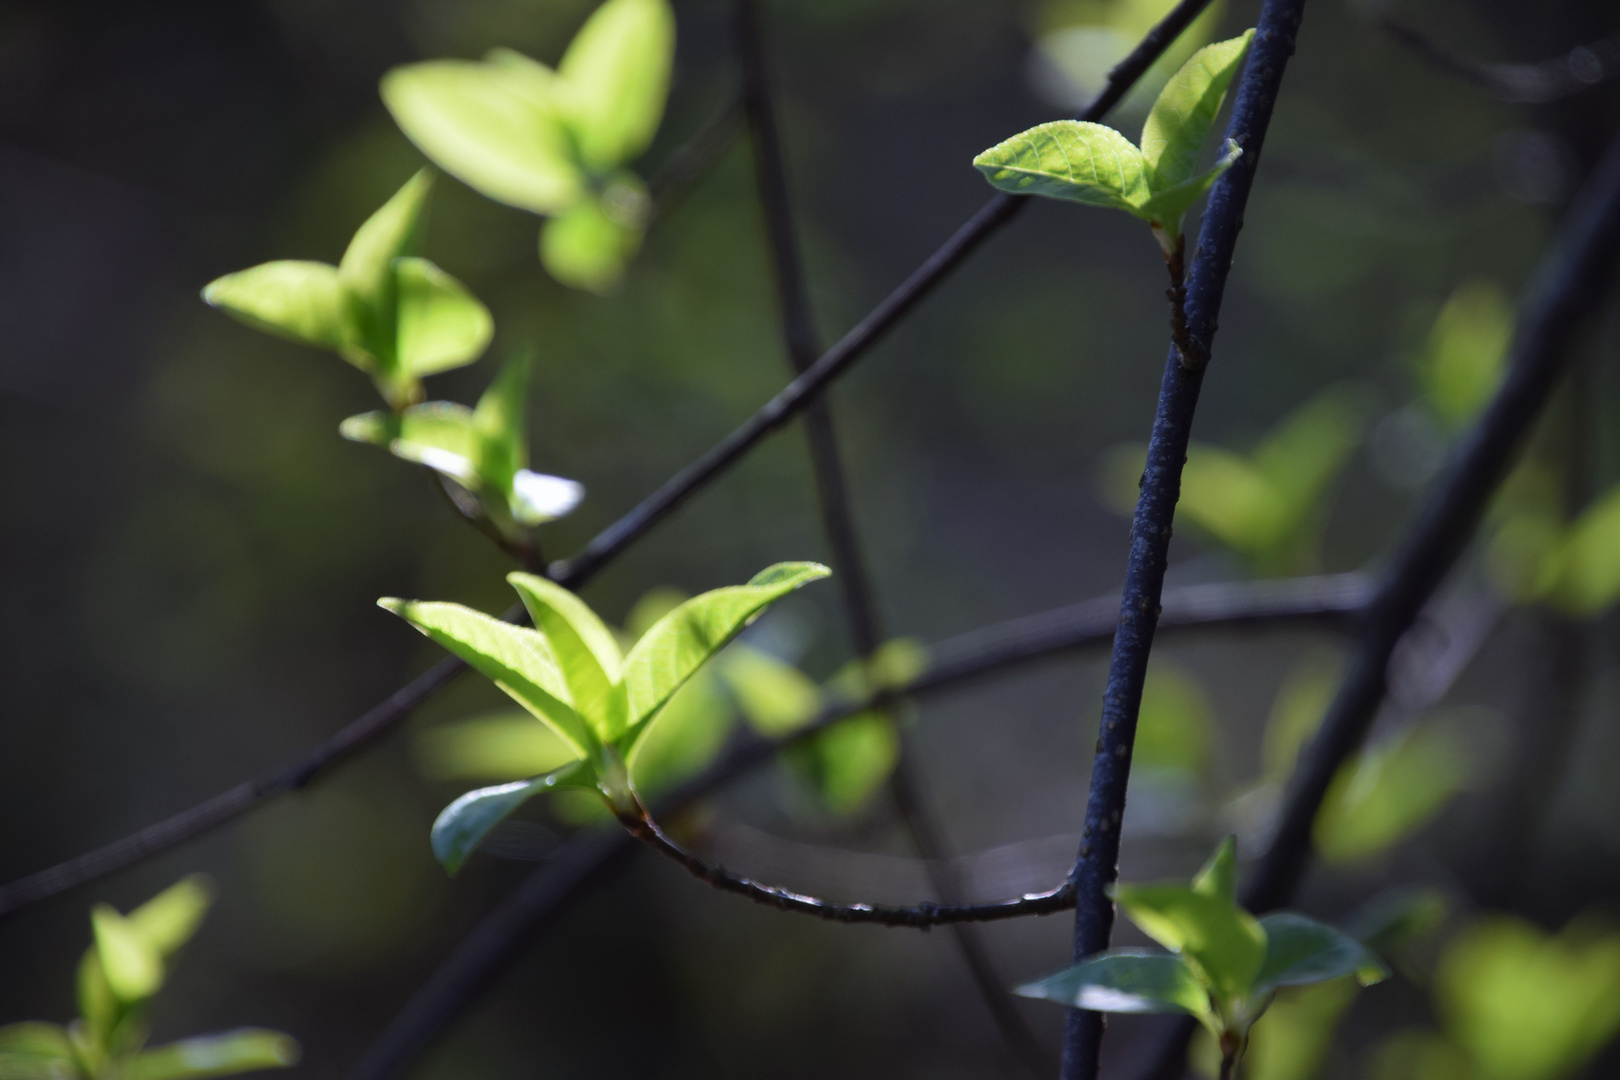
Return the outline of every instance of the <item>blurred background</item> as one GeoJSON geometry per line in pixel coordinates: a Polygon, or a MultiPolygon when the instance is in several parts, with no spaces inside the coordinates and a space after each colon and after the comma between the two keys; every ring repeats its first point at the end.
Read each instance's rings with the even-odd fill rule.
{"type": "MultiPolygon", "coordinates": [[[[0,877],[8,881],[131,831],[291,759],[437,660],[439,650],[373,604],[383,594],[506,608],[508,560],[448,510],[419,470],[337,435],[341,419],[377,406],[368,380],[330,355],[261,335],[204,306],[197,291],[218,275],[278,257],[337,261],[354,229],[424,162],[378,101],[378,78],[393,65],[507,46],[552,63],[593,5],[587,0],[40,0],[0,5],[0,551],[0,877]]],[[[1310,5],[1254,189],[1203,401],[1170,578],[1176,584],[1377,568],[1494,377],[1517,296],[1566,202],[1620,123],[1611,3],[1421,0],[1389,7],[1321,0],[1310,5]],[[1436,68],[1380,24],[1388,15],[1480,61],[1563,64],[1593,86],[1546,104],[1507,102],[1436,68]]],[[[1395,887],[1420,889],[1397,981],[1315,1009],[1318,1055],[1285,1077],[1407,1077],[1440,1044],[1475,1054],[1458,949],[1495,979],[1491,932],[1518,937],[1580,1009],[1620,994],[1620,963],[1579,975],[1556,965],[1613,953],[1620,900],[1616,639],[1603,553],[1620,547],[1602,500],[1620,479],[1613,307],[1582,336],[1576,373],[1421,640],[1404,651],[1373,751],[1339,787],[1302,909],[1331,920],[1362,918],[1395,887]]],[[[1042,202],[991,241],[832,391],[861,533],[888,635],[925,642],[1118,589],[1124,571],[1128,507],[1167,344],[1162,263],[1145,227],[1120,215],[1042,202]]],[[[832,926],[761,910],[641,853],[542,938],[417,1066],[414,1076],[1020,1076],[947,934],[832,926]]],[[[69,1018],[91,901],[129,908],[193,869],[214,877],[220,898],[153,1015],[155,1040],[251,1022],[301,1039],[306,1077],[340,1077],[459,938],[536,864],[481,855],[453,882],[432,861],[426,830],[440,807],[476,780],[434,768],[432,732],[506,700],[470,676],[417,711],[405,729],[312,788],[164,857],[0,922],[0,1021],[69,1018]]],[[[747,142],[740,136],[659,215],[620,289],[605,297],[563,288],[538,266],[535,219],[440,179],[422,250],[490,305],[497,335],[485,361],[429,381],[431,397],[472,403],[506,355],[532,349],[531,465],[584,483],[582,507],[536,534],[550,557],[568,555],[777,391],[786,373],[747,142]]],[[[1168,4],[1130,0],[775,0],[764,14],[816,317],[828,343],[868,311],[990,194],[970,158],[1023,127],[1066,114],[1168,4]]],[[[1255,855],[1279,781],[1331,692],[1340,641],[1324,631],[1177,638],[1156,650],[1121,871],[1128,880],[1189,874],[1229,830],[1255,855]]],[[[1107,656],[1054,660],[921,708],[907,734],[931,804],[977,898],[1054,884],[1074,857],[1107,656]]],[[[758,769],[687,823],[694,844],[735,868],[844,898],[915,900],[927,884],[885,791],[874,781],[830,802],[800,770],[758,769]]],[[[774,437],[590,584],[583,595],[612,621],[656,587],[692,592],[741,581],[769,562],[828,557],[800,429],[774,437]]],[[[676,0],[679,42],[670,106],[640,173],[652,176],[734,98],[738,79],[724,0],[676,0]]],[[[836,588],[823,584],[780,605],[752,641],[822,681],[850,659],[836,588]]],[[[988,926],[983,936],[1007,985],[1067,964],[1070,918],[988,926]]],[[[1520,1078],[1613,1074],[1620,1058],[1595,1058],[1620,1019],[1598,1010],[1564,1056],[1520,1078]]],[[[1220,39],[1254,24],[1258,3],[1230,0],[1196,31],[1220,39]]],[[[1062,1010],[1024,1001],[1016,1007],[1055,1055],[1062,1010]]],[[[1142,1025],[1115,1022],[1111,1064],[1133,1061],[1142,1025]]],[[[537,805],[531,824],[563,836],[578,814],[537,805]]],[[[1133,139],[1147,102],[1114,117],[1133,139]]]]}

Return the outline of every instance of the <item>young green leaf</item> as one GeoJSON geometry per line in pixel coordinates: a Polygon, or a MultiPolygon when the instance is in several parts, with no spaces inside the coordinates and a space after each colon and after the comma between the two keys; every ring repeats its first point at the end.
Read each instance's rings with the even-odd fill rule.
{"type": "Polygon", "coordinates": [[[1102,207],[1122,209],[1133,213],[1150,195],[1145,162],[1140,151],[1115,129],[1089,122],[1062,120],[1036,126],[979,154],[973,162],[995,188],[1016,194],[1042,195],[1102,207]]]}
{"type": "Polygon", "coordinates": [[[57,1025],[39,1022],[21,1022],[0,1027],[0,1080],[79,1080],[81,1072],[76,1061],[68,1031],[57,1025]]]}
{"type": "Polygon", "coordinates": [[[712,590],[682,604],[656,623],[634,646],[624,661],[623,674],[629,705],[627,754],[646,727],[646,722],[697,669],[739,633],[772,602],[807,583],[830,575],[830,570],[818,563],[778,563],[756,575],[748,584],[712,590]]]}
{"type": "Polygon", "coordinates": [[[220,277],[202,289],[202,300],[255,328],[307,344],[344,351],[358,344],[359,333],[351,312],[349,297],[335,268],[324,263],[288,260],[271,262],[220,277]]]}
{"type": "Polygon", "coordinates": [[[1449,728],[1433,721],[1421,721],[1369,748],[1341,767],[1327,793],[1313,825],[1313,839],[1323,858],[1339,863],[1366,858],[1389,849],[1434,818],[1470,780],[1469,756],[1463,740],[1449,728]]]}
{"type": "Polygon", "coordinates": [[[629,262],[641,247],[646,217],[645,195],[639,189],[616,181],[619,186],[600,198],[585,198],[543,224],[538,247],[542,264],[560,283],[600,294],[608,294],[618,285],[629,262]]]}
{"type": "Polygon", "coordinates": [[[479,483],[477,464],[480,457],[481,444],[471,411],[464,406],[446,402],[431,402],[410,407],[399,413],[377,411],[348,418],[340,426],[340,433],[345,439],[382,446],[404,460],[428,466],[475,490],[479,483]]]}
{"type": "Polygon", "coordinates": [[[378,605],[396,614],[495,682],[502,690],[551,727],[583,757],[590,756],[598,744],[594,731],[573,707],[570,691],[551,647],[543,635],[453,603],[408,601],[383,597],[378,605]]]}
{"type": "Polygon", "coordinates": [[[76,975],[76,998],[80,1014],[88,1028],[89,1041],[98,1046],[103,1044],[117,1021],[120,1010],[120,1005],[109,984],[99,957],[99,951],[94,942],[81,959],[76,975]]]}
{"type": "Polygon", "coordinates": [[[556,213],[576,203],[585,188],[585,180],[573,160],[570,137],[555,103],[552,72],[535,62],[501,51],[480,62],[449,60],[414,64],[392,69],[381,82],[382,100],[404,133],[434,163],[490,199],[540,214],[556,213]]]}
{"type": "Polygon", "coordinates": [[[1266,955],[1251,992],[1255,999],[1279,987],[1307,985],[1353,974],[1363,986],[1379,982],[1388,976],[1388,970],[1378,958],[1359,941],[1340,931],[1302,915],[1290,912],[1274,912],[1259,919],[1266,935],[1266,955]]]}
{"type": "Polygon", "coordinates": [[[805,776],[830,811],[838,815],[854,814],[877,792],[892,773],[900,752],[900,737],[893,719],[882,711],[868,710],[849,717],[818,734],[805,744],[791,748],[784,760],[805,776]]]}
{"type": "Polygon", "coordinates": [[[1417,359],[1417,371],[1431,409],[1448,431],[1455,431],[1470,420],[1486,405],[1500,380],[1514,328],[1513,307],[1498,287],[1487,281],[1474,280],[1459,285],[1442,308],[1417,359]]]}
{"type": "Polygon", "coordinates": [[[469,791],[453,801],[437,817],[430,831],[430,840],[433,853],[449,874],[456,875],[477,846],[492,829],[537,793],[565,786],[591,786],[590,770],[580,761],[545,776],[469,791]]]}
{"type": "Polygon", "coordinates": [[[524,710],[506,710],[433,727],[417,734],[413,741],[413,754],[422,773],[434,779],[449,780],[511,781],[549,773],[579,758],[576,750],[546,725],[524,710]]]}
{"type": "Polygon", "coordinates": [[[812,720],[820,706],[821,695],[815,683],[795,667],[769,654],[739,642],[730,648],[718,666],[718,674],[724,680],[751,726],[761,734],[771,738],[783,738],[812,720]]]}
{"type": "Polygon", "coordinates": [[[161,955],[131,923],[109,905],[99,904],[91,912],[97,956],[108,987],[117,1000],[127,1004],[142,1001],[156,993],[163,983],[163,965],[161,955]]]}
{"type": "Polygon", "coordinates": [[[129,1080],[200,1080],[266,1069],[289,1067],[298,1063],[300,1056],[299,1043],[282,1033],[263,1029],[244,1028],[212,1035],[185,1039],[146,1051],[136,1056],[121,1075],[129,1080]]]}
{"type": "Polygon", "coordinates": [[[1208,45],[1196,52],[1167,83],[1145,121],[1141,142],[1141,154],[1148,173],[1149,185],[1155,193],[1167,192],[1193,177],[1204,142],[1214,124],[1227,90],[1248,49],[1254,33],[1252,29],[1233,39],[1208,45]]]}
{"type": "Polygon", "coordinates": [[[193,873],[136,908],[126,917],[129,924],[161,958],[165,958],[177,951],[196,931],[212,903],[212,889],[203,875],[193,873]]]}
{"type": "Polygon", "coordinates": [[[656,132],[664,109],[674,51],[675,19],[667,0],[607,0],[590,16],[574,38],[558,66],[566,118],[573,131],[581,162],[592,172],[603,172],[628,164],[646,149],[656,132]]]}
{"type": "Polygon", "coordinates": [[[432,172],[424,169],[419,171],[359,227],[347,247],[338,268],[339,276],[356,307],[362,330],[362,339],[374,356],[388,365],[393,356],[396,327],[391,324],[391,314],[396,307],[394,265],[397,260],[414,253],[423,209],[432,185],[432,172]]]}
{"type": "Polygon", "coordinates": [[[526,416],[530,362],[527,352],[520,352],[507,360],[478,401],[472,417],[480,443],[477,453],[477,472],[493,490],[505,493],[511,491],[513,478],[528,465],[528,449],[526,435],[526,416]]]}
{"type": "Polygon", "coordinates": [[[1236,867],[1235,860],[1236,840],[1234,836],[1228,836],[1217,846],[1216,850],[1192,881],[1192,888],[1194,892],[1221,902],[1235,905],[1236,881],[1236,867]]]}
{"type": "Polygon", "coordinates": [[[1590,618],[1602,613],[1620,599],[1620,487],[1614,487],[1594,501],[1577,519],[1547,557],[1541,573],[1545,590],[1555,604],[1568,613],[1590,618]]]}
{"type": "Polygon", "coordinates": [[[1015,988],[1014,993],[1027,997],[1055,1001],[1063,1005],[1102,1012],[1133,1013],[1185,1012],[1209,1026],[1214,1023],[1206,990],[1184,960],[1179,956],[1128,949],[1114,949],[1095,955],[1062,972],[1015,988]]]}
{"type": "Polygon", "coordinates": [[[513,573],[506,578],[518,593],[537,628],[544,635],[566,681],[575,710],[591,725],[598,740],[606,745],[622,734],[626,723],[626,694],[619,680],[622,656],[610,630],[578,596],[546,579],[533,574],[513,573]]]}
{"type": "Polygon", "coordinates": [[[1213,166],[1204,172],[1161,190],[1157,190],[1135,210],[1136,215],[1158,224],[1171,240],[1180,235],[1180,222],[1187,211],[1241,156],[1242,150],[1235,142],[1228,140],[1213,166]]]}
{"type": "Polygon", "coordinates": [[[1263,962],[1266,948],[1265,931],[1251,915],[1229,903],[1174,884],[1136,886],[1121,884],[1114,888],[1114,897],[1129,919],[1160,944],[1183,955],[1220,1001],[1230,1001],[1246,995],[1263,962]]]}
{"type": "Polygon", "coordinates": [[[649,726],[646,736],[638,741],[629,760],[630,773],[637,790],[650,797],[655,797],[700,772],[719,756],[734,726],[737,714],[708,670],[700,670],[677,691],[660,711],[657,722],[649,726]]]}
{"type": "Polygon", "coordinates": [[[392,265],[397,291],[395,344],[396,356],[395,370],[402,377],[413,379],[459,367],[476,359],[484,352],[493,334],[493,321],[488,309],[460,283],[432,263],[418,258],[400,258],[392,265]]]}

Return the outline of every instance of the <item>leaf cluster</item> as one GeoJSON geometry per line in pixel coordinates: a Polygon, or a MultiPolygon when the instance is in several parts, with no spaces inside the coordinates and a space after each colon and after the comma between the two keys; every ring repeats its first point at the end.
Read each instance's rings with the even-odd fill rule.
{"type": "Polygon", "coordinates": [[[0,1080],[197,1080],[294,1065],[300,1053],[292,1038],[272,1030],[245,1028],[147,1048],[147,1006],[163,986],[174,955],[195,933],[211,902],[210,888],[199,875],[185,878],[126,915],[103,903],[92,908],[93,943],[80,962],[77,982],[80,1017],[65,1027],[43,1022],[24,1022],[0,1027],[0,1080]]]}
{"type": "Polygon", "coordinates": [[[667,0],[607,0],[585,22],[554,69],[506,48],[493,50],[482,61],[438,60],[396,67],[381,80],[382,99],[402,130],[430,160],[490,199],[548,217],[540,237],[540,259],[558,282],[597,292],[611,291],[640,246],[651,208],[643,182],[627,168],[650,145],[664,111],[674,51],[674,17],[667,0]]]}

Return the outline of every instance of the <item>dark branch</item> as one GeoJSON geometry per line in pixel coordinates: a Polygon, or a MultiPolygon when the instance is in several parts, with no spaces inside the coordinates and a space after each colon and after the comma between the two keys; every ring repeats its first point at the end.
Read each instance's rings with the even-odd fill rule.
{"type": "MultiPolygon", "coordinates": [[[[1106,689],[1080,847],[1072,878],[1078,889],[1073,955],[1077,960],[1108,947],[1115,911],[1106,889],[1115,879],[1134,739],[1148,661],[1158,620],[1173,519],[1196,406],[1243,215],[1286,64],[1292,54],[1305,0],[1267,0],[1263,7],[1226,133],[1243,150],[1240,159],[1213,187],[1203,218],[1186,293],[1187,337],[1195,363],[1183,363],[1183,350],[1173,345],[1166,362],[1141,491],[1133,519],[1128,566],[1106,689]]],[[[1103,1026],[1101,1013],[1075,1009],[1069,1011],[1062,1074],[1065,1080],[1096,1080],[1103,1026]]]]}
{"type": "Polygon", "coordinates": [[[1451,52],[1414,28],[1386,15],[1379,22],[1385,30],[1438,70],[1455,77],[1500,100],[1523,104],[1544,104],[1585,91],[1620,74],[1620,37],[1606,38],[1588,45],[1579,46],[1562,55],[1539,63],[1521,64],[1483,62],[1451,52]]]}
{"type": "MultiPolygon", "coordinates": [[[[351,1080],[380,1080],[397,1074],[518,957],[518,949],[574,902],[595,881],[637,845],[627,832],[605,837],[593,833],[572,838],[473,931],[415,994],[359,1064],[351,1080]]],[[[1305,627],[1343,628],[1354,623],[1371,593],[1370,582],[1358,574],[1187,588],[1166,591],[1159,632],[1305,627]]],[[[1005,622],[952,638],[931,649],[929,668],[901,690],[915,698],[926,698],[1026,664],[1109,643],[1117,622],[1118,600],[1109,597],[1005,622]]],[[[658,813],[670,816],[774,756],[782,745],[754,739],[738,745],[705,773],[657,804],[658,813]]],[[[826,710],[795,737],[804,739],[868,706],[862,701],[826,710]]]]}
{"type": "Polygon", "coordinates": [[[728,150],[737,133],[741,114],[741,101],[733,98],[690,139],[669,154],[647,182],[648,194],[652,204],[652,216],[656,218],[667,214],[693,184],[711,168],[728,150]]]}

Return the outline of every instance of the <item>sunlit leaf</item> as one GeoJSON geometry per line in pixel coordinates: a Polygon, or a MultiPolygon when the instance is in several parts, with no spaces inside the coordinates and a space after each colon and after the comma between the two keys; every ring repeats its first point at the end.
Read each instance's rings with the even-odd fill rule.
{"type": "Polygon", "coordinates": [[[205,876],[193,873],[136,908],[126,918],[128,923],[161,958],[171,955],[193,936],[211,905],[212,889],[205,876]]]}
{"type": "Polygon", "coordinates": [[[1545,583],[1543,587],[1554,603],[1566,611],[1584,617],[1595,617],[1620,600],[1620,486],[1616,486],[1592,503],[1577,519],[1546,559],[1542,573],[1545,583]]]}
{"type": "Polygon", "coordinates": [[[893,719],[881,710],[869,710],[847,718],[814,736],[806,743],[792,748],[785,760],[807,780],[831,812],[840,815],[852,814],[861,809],[891,775],[900,753],[900,738],[893,719]]]}
{"type": "Polygon", "coordinates": [[[340,350],[359,343],[359,329],[337,269],[323,263],[303,261],[275,261],[220,277],[204,288],[202,295],[205,302],[254,327],[309,344],[340,350]]]}
{"type": "Polygon", "coordinates": [[[1214,164],[1207,170],[1162,190],[1158,190],[1137,208],[1136,215],[1161,224],[1172,238],[1180,234],[1180,222],[1185,214],[1241,156],[1242,150],[1235,142],[1228,140],[1214,164]]]}
{"type": "Polygon", "coordinates": [[[532,629],[519,627],[457,604],[437,602],[415,602],[384,597],[378,604],[408,621],[427,636],[482,673],[524,707],[549,725],[584,758],[598,745],[593,731],[573,708],[567,685],[546,637],[532,629]]]}
{"type": "Polygon", "coordinates": [[[733,727],[737,714],[708,670],[700,670],[671,697],[644,738],[638,741],[629,762],[631,775],[637,788],[648,796],[656,796],[700,772],[719,756],[733,727]]]}
{"type": "Polygon", "coordinates": [[[1308,985],[1353,974],[1362,985],[1370,985],[1387,977],[1388,971],[1377,957],[1357,940],[1330,926],[1294,912],[1275,912],[1261,917],[1259,921],[1266,934],[1264,961],[1254,982],[1252,993],[1257,997],[1278,987],[1308,985]]]}
{"type": "Polygon", "coordinates": [[[1255,31],[1250,30],[1236,38],[1208,45],[1196,52],[1168,82],[1149,113],[1141,138],[1141,156],[1148,173],[1148,183],[1155,193],[1166,192],[1192,178],[1202,150],[1230,84],[1241,65],[1255,31]]]}
{"type": "Polygon", "coordinates": [[[402,459],[428,466],[475,490],[479,482],[476,465],[480,454],[480,442],[471,411],[464,406],[447,402],[432,402],[409,407],[401,413],[378,411],[347,418],[339,428],[345,439],[383,446],[402,459]]]}
{"type": "Polygon", "coordinates": [[[511,781],[549,773],[578,758],[577,750],[528,711],[501,712],[432,727],[416,735],[413,745],[419,768],[425,775],[437,779],[511,781]]]}
{"type": "Polygon", "coordinates": [[[1330,862],[1347,862],[1384,852],[1432,819],[1469,780],[1469,761],[1466,748],[1451,730],[1437,724],[1419,722],[1398,735],[1368,749],[1341,767],[1325,798],[1314,825],[1313,836],[1319,852],[1330,862]]]}
{"type": "Polygon", "coordinates": [[[492,829],[536,794],[563,786],[589,786],[589,770],[579,761],[548,775],[469,791],[450,803],[437,817],[430,831],[431,847],[436,858],[450,874],[455,875],[479,844],[492,829]]]}
{"type": "Polygon", "coordinates": [[[742,643],[736,643],[728,649],[719,665],[718,673],[727,684],[752,727],[761,734],[773,738],[784,737],[812,720],[820,707],[821,694],[815,683],[792,665],[742,643]]]}
{"type": "Polygon", "coordinates": [[[493,200],[541,214],[555,213],[573,204],[583,192],[584,179],[573,160],[569,136],[552,100],[551,73],[537,63],[493,55],[487,63],[450,60],[413,64],[393,69],[381,80],[382,99],[403,132],[438,166],[493,200]]]}
{"type": "Polygon", "coordinates": [[[504,493],[509,492],[515,475],[528,465],[528,448],[526,434],[526,418],[530,361],[526,351],[508,358],[479,400],[472,418],[480,439],[477,462],[479,474],[492,489],[504,493]]]}
{"type": "Polygon", "coordinates": [[[125,917],[106,904],[98,904],[92,909],[91,916],[96,951],[107,985],[116,999],[124,1003],[140,1002],[150,997],[162,986],[164,974],[161,955],[125,917]]]}
{"type": "Polygon", "coordinates": [[[1114,129],[1090,122],[1063,120],[1039,125],[1010,138],[978,155],[973,162],[995,188],[1017,194],[1040,195],[1133,212],[1150,196],[1144,160],[1136,147],[1114,129]]]}
{"type": "Polygon", "coordinates": [[[1128,1013],[1187,1012],[1207,1024],[1213,1023],[1208,993],[1184,960],[1180,956],[1129,949],[1117,949],[1094,955],[1063,972],[1017,987],[1014,992],[1022,996],[1055,1001],[1063,1005],[1103,1012],[1128,1013]]]}
{"type": "Polygon", "coordinates": [[[812,581],[828,576],[831,572],[819,563],[777,563],[754,577],[748,584],[713,590],[685,602],[665,616],[640,639],[625,658],[623,677],[629,700],[629,745],[623,748],[627,753],[648,721],[671,695],[703,664],[775,600],[812,581]]]}
{"type": "Polygon", "coordinates": [[[515,519],[526,525],[535,525],[566,516],[583,500],[585,488],[576,481],[520,468],[512,480],[512,512],[515,519]]]}
{"type": "Polygon", "coordinates": [[[299,1045],[290,1037],[278,1032],[262,1029],[244,1028],[213,1035],[185,1039],[143,1052],[131,1061],[123,1074],[129,1080],[197,1080],[266,1069],[289,1067],[297,1063],[300,1056],[299,1045]]]}
{"type": "Polygon", "coordinates": [[[397,371],[403,376],[414,378],[449,370],[475,361],[483,352],[493,335],[493,321],[488,309],[458,282],[429,261],[416,258],[400,258],[394,265],[397,282],[397,371]]]}
{"type": "Polygon", "coordinates": [[[1191,885],[1194,892],[1227,904],[1235,904],[1236,886],[1236,837],[1228,836],[1217,847],[1214,853],[1193,879],[1191,885]]]}
{"type": "Polygon", "coordinates": [[[580,158],[586,167],[599,173],[628,164],[646,149],[656,132],[663,113],[674,52],[675,19],[667,0],[607,0],[589,17],[571,43],[558,66],[567,118],[574,132],[580,158]]]}
{"type": "Polygon", "coordinates": [[[1473,418],[1486,404],[1501,378],[1514,325],[1512,306],[1498,288],[1489,282],[1477,280],[1463,283],[1452,294],[1438,315],[1418,363],[1418,372],[1431,408],[1447,429],[1456,430],[1473,418]]]}
{"type": "Polygon", "coordinates": [[[611,292],[621,280],[627,266],[642,244],[646,214],[645,197],[639,187],[621,182],[601,198],[584,198],[544,223],[540,237],[540,258],[547,271],[562,284],[601,294],[611,292]]]}
{"type": "Polygon", "coordinates": [[[627,719],[625,690],[619,682],[622,657],[611,632],[584,602],[571,592],[536,574],[512,573],[506,579],[515,588],[534,621],[535,627],[544,635],[567,684],[575,710],[591,725],[599,742],[610,743],[623,732],[627,719]]]}
{"type": "Polygon", "coordinates": [[[1573,1074],[1620,1031],[1620,934],[1578,918],[1557,935],[1549,935],[1529,923],[1506,916],[1491,916],[1454,937],[1441,958],[1435,977],[1436,1000],[1448,1034],[1468,1051],[1480,1073],[1491,1080],[1553,1080],[1573,1074]]]}
{"type": "Polygon", "coordinates": [[[339,266],[339,276],[358,308],[362,329],[362,341],[380,361],[392,368],[396,327],[390,324],[396,303],[395,261],[414,253],[423,208],[432,184],[431,170],[423,169],[418,172],[360,226],[346,249],[339,266]]]}
{"type": "Polygon", "coordinates": [[[1232,904],[1179,885],[1119,885],[1114,888],[1114,897],[1125,914],[1152,939],[1184,956],[1220,1000],[1234,1000],[1246,994],[1262,965],[1266,948],[1265,931],[1252,916],[1232,904]]]}
{"type": "Polygon", "coordinates": [[[117,1020],[120,1006],[109,984],[100,960],[98,948],[93,943],[82,957],[76,975],[76,998],[80,1014],[89,1029],[90,1041],[97,1044],[104,1042],[117,1020]]]}

